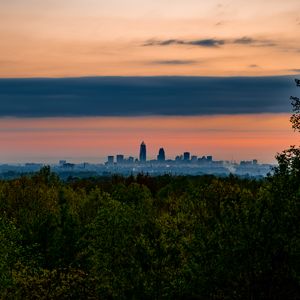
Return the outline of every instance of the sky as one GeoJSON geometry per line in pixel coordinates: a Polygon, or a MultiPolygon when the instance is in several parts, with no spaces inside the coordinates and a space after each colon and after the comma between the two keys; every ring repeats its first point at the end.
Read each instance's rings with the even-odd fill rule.
{"type": "Polygon", "coordinates": [[[120,75],[124,76],[165,75],[222,76],[261,75],[279,75],[296,73],[300,68],[299,44],[300,34],[300,2],[296,0],[254,0],[250,1],[238,0],[171,0],[112,0],[108,1],[98,0],[12,0],[0,2],[0,37],[2,41],[0,51],[0,77],[51,77],[120,75]]]}
{"type": "Polygon", "coordinates": [[[211,154],[224,159],[258,159],[265,162],[273,162],[276,153],[298,142],[297,135],[290,129],[289,116],[291,112],[289,95],[297,95],[293,80],[300,72],[300,0],[254,0],[250,1],[234,0],[205,1],[199,0],[63,0],[12,0],[0,2],[0,115],[2,148],[0,162],[49,161],[67,157],[73,160],[97,161],[114,152],[136,152],[142,139],[149,145],[149,154],[155,157],[160,146],[164,146],[172,156],[181,151],[192,151],[196,154],[211,154]],[[118,127],[105,126],[113,121],[118,127]],[[149,124],[155,124],[153,131],[149,124]]]}
{"type": "Polygon", "coordinates": [[[187,151],[199,156],[213,155],[214,160],[226,160],[238,162],[242,159],[250,160],[258,157],[261,162],[274,163],[274,155],[296,139],[296,134],[289,127],[288,114],[244,114],[233,117],[229,115],[201,116],[165,116],[121,117],[41,118],[28,119],[8,118],[0,118],[0,133],[1,145],[0,160],[14,163],[25,162],[42,162],[57,163],[59,159],[66,159],[75,163],[87,161],[93,163],[97,163],[105,161],[108,154],[116,155],[121,154],[138,157],[140,144],[142,140],[146,141],[148,158],[156,158],[159,148],[163,146],[165,150],[167,158],[172,158],[187,151]]]}

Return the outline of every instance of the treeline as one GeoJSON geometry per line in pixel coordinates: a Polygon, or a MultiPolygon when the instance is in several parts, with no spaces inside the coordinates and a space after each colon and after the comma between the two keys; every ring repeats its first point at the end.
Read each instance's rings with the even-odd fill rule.
{"type": "Polygon", "coordinates": [[[119,176],[104,178],[76,179],[62,182],[47,166],[34,175],[0,182],[0,299],[300,299],[300,163],[295,153],[289,156],[285,153],[278,157],[279,165],[272,176],[260,181],[233,177],[219,178],[212,176],[186,177],[174,177],[168,176],[152,177],[141,175],[124,178],[119,176]]]}

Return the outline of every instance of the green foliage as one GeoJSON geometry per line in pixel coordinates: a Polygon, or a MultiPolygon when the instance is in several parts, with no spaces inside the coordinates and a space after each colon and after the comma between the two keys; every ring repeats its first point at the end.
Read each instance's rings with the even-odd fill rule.
{"type": "Polygon", "coordinates": [[[293,113],[291,117],[290,118],[290,122],[292,123],[292,127],[295,131],[299,131],[300,133],[300,99],[297,97],[291,97],[292,101],[293,113]]]}
{"type": "Polygon", "coordinates": [[[19,231],[13,223],[13,222],[8,220],[4,214],[0,219],[0,295],[5,294],[5,290],[13,286],[13,278],[12,274],[14,267],[20,258],[22,254],[21,237],[19,231]]]}
{"type": "Polygon", "coordinates": [[[39,268],[37,269],[19,264],[13,271],[13,277],[15,285],[13,289],[8,289],[5,298],[10,299],[85,299],[97,299],[94,293],[93,294],[92,282],[88,276],[88,274],[81,270],[72,268],[64,269],[57,268],[52,270],[39,268]]]}
{"type": "Polygon", "coordinates": [[[260,181],[234,177],[218,178],[211,176],[187,177],[174,177],[170,176],[152,177],[143,175],[127,177],[97,178],[62,182],[47,168],[32,176],[0,182],[0,298],[7,299],[300,299],[300,192],[299,151],[295,147],[278,155],[279,165],[272,176],[260,181]]]}

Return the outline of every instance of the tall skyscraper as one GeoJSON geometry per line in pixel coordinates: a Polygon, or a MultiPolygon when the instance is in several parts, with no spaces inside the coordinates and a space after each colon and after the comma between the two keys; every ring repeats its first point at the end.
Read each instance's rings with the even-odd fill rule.
{"type": "Polygon", "coordinates": [[[190,159],[190,152],[184,152],[184,161],[189,161],[190,159]]]}
{"type": "Polygon", "coordinates": [[[140,162],[145,162],[146,160],[146,144],[143,142],[145,141],[143,141],[140,146],[140,152],[139,159],[140,157],[140,162]]]}
{"type": "Polygon", "coordinates": [[[164,148],[160,148],[159,151],[157,158],[158,161],[165,161],[165,153],[164,148]]]}

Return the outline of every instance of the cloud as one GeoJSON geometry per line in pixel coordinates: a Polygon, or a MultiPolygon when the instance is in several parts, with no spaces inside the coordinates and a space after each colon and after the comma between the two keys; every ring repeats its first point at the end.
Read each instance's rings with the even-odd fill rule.
{"type": "Polygon", "coordinates": [[[257,42],[253,39],[248,37],[243,37],[241,38],[240,38],[233,40],[233,43],[236,44],[252,44],[257,42]]]}
{"type": "Polygon", "coordinates": [[[254,39],[250,37],[245,37],[234,39],[218,39],[214,38],[200,39],[191,40],[175,39],[160,40],[154,39],[149,40],[144,43],[143,46],[160,46],[181,45],[189,45],[203,47],[219,47],[228,44],[247,45],[261,47],[272,47],[278,45],[273,41],[265,39],[254,39]]]}
{"type": "Polygon", "coordinates": [[[108,116],[182,115],[244,114],[253,113],[273,113],[290,112],[289,96],[294,95],[298,92],[293,80],[295,76],[281,76],[277,77],[105,77],[83,78],[39,79],[0,79],[0,117],[25,117],[108,116]]]}
{"type": "Polygon", "coordinates": [[[160,46],[179,45],[188,45],[206,47],[217,47],[224,44],[225,42],[224,40],[218,39],[214,39],[210,38],[212,39],[208,39],[188,40],[175,39],[161,40],[149,40],[145,42],[143,46],[160,46]]]}
{"type": "Polygon", "coordinates": [[[188,65],[195,64],[198,62],[194,60],[157,60],[155,61],[151,61],[151,64],[166,65],[188,65]]]}
{"type": "Polygon", "coordinates": [[[246,45],[258,46],[263,47],[273,47],[278,45],[273,41],[265,39],[255,39],[248,37],[241,37],[243,38],[239,38],[232,41],[233,44],[246,45]]]}
{"type": "Polygon", "coordinates": [[[206,47],[217,47],[225,44],[225,42],[224,40],[216,39],[204,39],[200,40],[196,40],[188,42],[187,43],[187,44],[192,45],[206,47]]]}
{"type": "Polygon", "coordinates": [[[160,40],[151,39],[149,40],[148,40],[142,45],[145,46],[165,46],[177,44],[182,44],[184,43],[180,41],[182,40],[171,39],[159,41],[160,40]]]}
{"type": "Polygon", "coordinates": [[[299,69],[295,68],[297,69],[291,69],[288,71],[300,73],[300,67],[299,69]]]}
{"type": "Polygon", "coordinates": [[[224,22],[222,21],[220,21],[216,23],[215,22],[215,26],[223,26],[224,24],[224,22]]]}
{"type": "Polygon", "coordinates": [[[260,67],[256,64],[252,64],[247,67],[251,68],[258,68],[260,67]]]}

